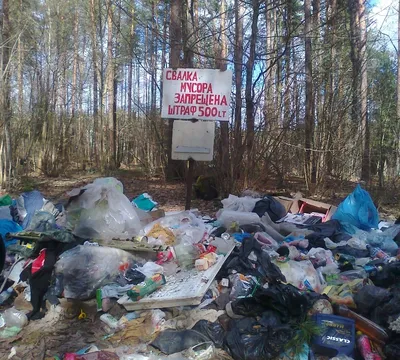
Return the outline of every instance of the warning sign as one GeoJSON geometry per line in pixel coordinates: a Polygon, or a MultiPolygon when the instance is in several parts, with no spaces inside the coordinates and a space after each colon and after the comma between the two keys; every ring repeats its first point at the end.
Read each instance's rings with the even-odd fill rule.
{"type": "Polygon", "coordinates": [[[221,71],[212,69],[177,69],[173,70],[168,68],[163,70],[163,96],[161,117],[165,118],[209,120],[216,121],[229,121],[230,98],[232,83],[232,70],[221,71]]]}

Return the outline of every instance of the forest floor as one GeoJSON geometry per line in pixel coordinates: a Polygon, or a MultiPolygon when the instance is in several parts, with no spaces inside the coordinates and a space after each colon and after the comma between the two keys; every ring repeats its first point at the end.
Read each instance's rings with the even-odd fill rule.
{"type": "MultiPolygon", "coordinates": [[[[70,303],[62,299],[62,306],[57,309],[51,308],[44,319],[32,322],[17,336],[0,342],[0,359],[7,359],[13,346],[17,352],[11,359],[37,360],[42,359],[54,359],[55,355],[79,350],[89,344],[96,344],[100,349],[114,348],[119,345],[107,340],[106,335],[96,311],[95,302],[77,303],[70,303]],[[83,320],[78,320],[79,310],[83,308],[88,317],[83,320]]],[[[148,192],[163,210],[168,211],[184,210],[185,201],[185,184],[180,182],[172,182],[168,183],[159,178],[146,178],[139,170],[120,170],[112,174],[107,174],[120,180],[124,186],[124,193],[130,199],[144,192],[148,192]]],[[[105,176],[99,173],[75,172],[67,176],[56,178],[47,178],[42,176],[28,177],[21,179],[20,186],[11,193],[15,196],[24,191],[36,189],[42,192],[45,197],[55,202],[67,198],[66,193],[74,188],[80,187],[91,182],[96,178],[105,176]]],[[[400,214],[399,209],[400,192],[389,189],[381,190],[373,187],[369,189],[383,219],[395,219],[400,214]]],[[[325,186],[326,191],[319,196],[314,198],[337,206],[343,198],[354,189],[355,184],[350,182],[333,182],[325,186]]],[[[273,180],[260,185],[253,189],[264,193],[280,193],[290,196],[299,191],[305,193],[302,179],[293,177],[287,183],[286,189],[277,189],[273,180]]],[[[219,201],[192,200],[192,208],[196,208],[203,214],[213,216],[219,207],[219,201]]],[[[30,310],[30,304],[26,303],[26,310],[30,310]]]]}
{"type": "MultiPolygon", "coordinates": [[[[14,190],[12,195],[17,196],[22,192],[36,189],[42,192],[46,198],[56,202],[67,198],[67,191],[86,185],[99,177],[112,176],[123,182],[125,195],[131,199],[145,192],[151,195],[155,201],[159,203],[159,207],[167,211],[176,211],[184,209],[185,203],[186,188],[185,183],[180,181],[168,182],[159,177],[146,177],[141,169],[131,169],[119,170],[106,175],[96,172],[73,172],[57,178],[51,178],[40,175],[22,178],[18,187],[14,190]]],[[[315,195],[309,195],[305,188],[304,179],[296,176],[290,176],[285,182],[285,188],[277,188],[277,181],[273,178],[260,182],[249,189],[264,194],[278,194],[290,197],[299,192],[308,198],[325,202],[336,206],[350,193],[354,190],[356,183],[351,181],[346,181],[334,179],[327,179],[322,189],[318,190],[315,195]]],[[[400,213],[400,183],[393,182],[380,189],[375,183],[367,187],[382,218],[397,218],[400,213]]],[[[219,201],[206,201],[199,199],[192,199],[192,208],[197,209],[203,214],[213,216],[221,205],[219,201]]]]}

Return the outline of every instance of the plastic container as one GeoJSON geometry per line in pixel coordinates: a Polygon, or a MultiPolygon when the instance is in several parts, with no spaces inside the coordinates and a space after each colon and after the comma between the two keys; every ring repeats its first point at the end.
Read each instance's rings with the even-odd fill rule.
{"type": "Polygon", "coordinates": [[[104,322],[106,325],[112,329],[117,329],[119,324],[118,325],[118,321],[116,318],[109,314],[104,314],[100,316],[100,320],[104,322]]]}
{"type": "Polygon", "coordinates": [[[11,287],[10,286],[7,290],[3,291],[0,295],[0,305],[1,305],[10,297],[13,292],[13,288],[11,287]]]}
{"type": "Polygon", "coordinates": [[[230,236],[228,233],[226,238],[226,236],[223,237],[225,233],[221,235],[221,237],[216,237],[211,243],[211,245],[215,246],[217,249],[217,254],[219,254],[226,255],[232,248],[235,244],[234,240],[230,236]]]}
{"type": "Polygon", "coordinates": [[[321,333],[313,338],[313,343],[312,347],[315,354],[327,356],[331,358],[340,355],[344,355],[352,357],[355,344],[355,321],[344,317],[326,314],[316,314],[314,317],[315,322],[321,330],[321,333]]]}
{"type": "Polygon", "coordinates": [[[381,360],[381,357],[377,354],[373,353],[370,342],[368,337],[360,332],[357,332],[357,345],[358,349],[364,360],[381,360]]]}
{"type": "Polygon", "coordinates": [[[335,307],[335,312],[344,317],[354,320],[357,331],[361,332],[368,336],[372,340],[377,342],[380,344],[385,344],[388,339],[388,336],[384,329],[368,319],[352,311],[344,305],[339,306],[335,307]]]}
{"type": "Polygon", "coordinates": [[[151,277],[152,278],[147,278],[146,280],[141,283],[134,286],[133,286],[131,290],[128,290],[127,294],[132,301],[138,301],[147,295],[148,295],[155,291],[161,287],[166,283],[166,280],[163,274],[156,274],[151,277]]]}

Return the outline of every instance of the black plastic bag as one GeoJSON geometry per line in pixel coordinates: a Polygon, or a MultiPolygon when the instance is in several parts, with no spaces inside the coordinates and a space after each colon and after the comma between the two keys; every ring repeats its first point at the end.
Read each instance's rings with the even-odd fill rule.
{"type": "Polygon", "coordinates": [[[199,344],[210,341],[208,337],[194,330],[185,330],[181,331],[173,330],[166,330],[161,332],[157,338],[151,343],[152,346],[158,349],[162,352],[168,355],[180,352],[187,349],[199,344]]]}
{"type": "Polygon", "coordinates": [[[265,278],[271,283],[279,281],[286,282],[286,278],[285,277],[277,266],[271,262],[271,260],[267,252],[262,251],[260,244],[251,235],[251,237],[244,239],[241,248],[238,250],[234,250],[225,263],[219,274],[219,277],[227,277],[233,270],[242,274],[265,278]],[[253,261],[249,259],[249,255],[253,252],[256,256],[257,260],[253,261]]]}
{"type": "Polygon", "coordinates": [[[399,360],[400,358],[400,339],[395,339],[395,340],[385,345],[384,350],[383,348],[385,356],[386,354],[387,360],[399,360]]]}
{"type": "Polygon", "coordinates": [[[258,320],[261,325],[265,327],[270,327],[274,328],[279,326],[282,325],[281,320],[281,319],[278,313],[272,310],[268,310],[267,312],[266,310],[258,320]]]}
{"type": "Polygon", "coordinates": [[[390,300],[383,302],[373,310],[371,315],[367,316],[373,321],[382,326],[387,327],[389,322],[389,318],[394,317],[398,317],[400,314],[400,288],[393,288],[390,292],[390,300]]]}
{"type": "Polygon", "coordinates": [[[387,288],[399,282],[400,278],[400,262],[395,262],[384,265],[383,264],[382,270],[378,271],[374,274],[369,276],[371,277],[370,278],[376,286],[387,288]]]}
{"type": "Polygon", "coordinates": [[[209,341],[212,341],[217,348],[222,348],[225,334],[224,330],[219,322],[215,322],[213,323],[206,320],[199,320],[195,325],[192,329],[192,330],[196,331],[201,334],[208,338],[209,341]]]}
{"type": "Polygon", "coordinates": [[[252,212],[256,213],[260,218],[267,212],[271,220],[275,222],[286,216],[287,212],[282,204],[272,196],[266,194],[262,199],[257,202],[252,212]]]}
{"type": "Polygon", "coordinates": [[[293,337],[293,332],[289,326],[269,327],[264,327],[255,321],[250,319],[243,319],[235,322],[225,339],[225,350],[228,351],[235,360],[264,360],[273,359],[281,353],[287,343],[293,337]]]}
{"type": "Polygon", "coordinates": [[[306,296],[302,293],[294,286],[290,284],[273,284],[266,288],[260,288],[255,292],[254,297],[257,302],[269,309],[277,311],[281,316],[284,322],[288,321],[292,318],[298,317],[303,318],[306,316],[310,304],[306,296]]]}
{"type": "Polygon", "coordinates": [[[250,316],[261,316],[264,311],[271,310],[276,311],[280,316],[282,322],[287,322],[295,318],[304,318],[317,297],[313,298],[313,300],[308,296],[300,292],[295,286],[288,284],[272,284],[267,288],[261,288],[257,289],[252,297],[234,300],[231,305],[232,309],[235,315],[250,316]]]}
{"type": "Polygon", "coordinates": [[[354,300],[357,307],[357,311],[361,314],[366,316],[370,315],[371,311],[378,307],[382,302],[386,302],[390,297],[390,291],[373,285],[366,285],[357,292],[354,296],[354,300]]]}

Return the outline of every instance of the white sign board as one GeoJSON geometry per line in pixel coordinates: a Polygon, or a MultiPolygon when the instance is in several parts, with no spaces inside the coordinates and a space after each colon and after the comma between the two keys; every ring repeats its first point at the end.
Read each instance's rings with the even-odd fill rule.
{"type": "Polygon", "coordinates": [[[165,118],[209,120],[218,121],[229,121],[230,98],[232,85],[232,70],[223,71],[212,69],[172,69],[168,68],[163,70],[163,93],[161,117],[165,118]]]}
{"type": "Polygon", "coordinates": [[[187,160],[191,158],[197,161],[213,161],[213,151],[215,131],[215,123],[208,121],[200,121],[194,122],[182,120],[176,120],[173,125],[172,148],[172,154],[171,158],[174,160],[187,160]]]}

